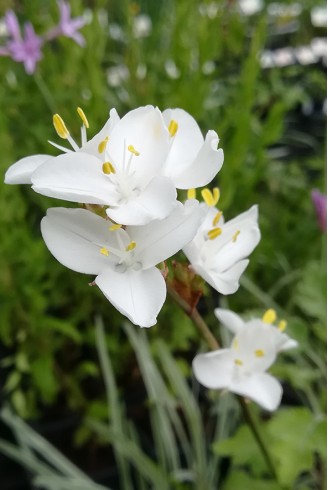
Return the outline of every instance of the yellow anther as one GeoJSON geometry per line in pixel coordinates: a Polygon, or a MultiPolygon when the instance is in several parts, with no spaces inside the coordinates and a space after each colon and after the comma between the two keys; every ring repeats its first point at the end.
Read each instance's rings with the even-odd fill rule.
{"type": "Polygon", "coordinates": [[[218,237],[222,233],[222,229],[218,227],[216,227],[208,231],[207,235],[210,240],[213,240],[218,237]]]}
{"type": "Polygon", "coordinates": [[[213,206],[216,206],[219,200],[220,196],[220,192],[219,188],[215,187],[217,188],[214,188],[212,192],[213,200],[213,206]]]}
{"type": "Polygon", "coordinates": [[[178,125],[177,121],[176,121],[172,119],[169,124],[168,129],[171,137],[175,136],[176,133],[178,129],[178,125]]]}
{"type": "Polygon", "coordinates": [[[89,123],[87,118],[83,110],[81,109],[83,108],[78,107],[77,110],[77,112],[81,119],[84,125],[88,130],[89,127],[89,123]]]}
{"type": "Polygon", "coordinates": [[[256,349],[254,353],[256,357],[263,357],[265,354],[263,350],[261,349],[256,349]]]}
{"type": "Polygon", "coordinates": [[[132,241],[127,245],[126,250],[127,251],[132,251],[136,246],[137,245],[135,241],[132,241]]]}
{"type": "Polygon", "coordinates": [[[207,188],[206,188],[201,191],[201,194],[205,202],[209,207],[214,206],[213,200],[213,196],[211,191],[207,188]]]}
{"type": "Polygon", "coordinates": [[[187,198],[190,199],[195,199],[196,197],[196,190],[194,189],[189,189],[187,192],[187,198]]]}
{"type": "Polygon", "coordinates": [[[100,249],[100,252],[102,255],[109,256],[109,250],[105,247],[104,247],[100,249]]]}
{"type": "Polygon", "coordinates": [[[53,124],[56,131],[59,137],[66,139],[68,138],[70,134],[63,120],[59,115],[60,114],[55,114],[53,117],[53,124]]]}
{"type": "Polygon", "coordinates": [[[239,343],[237,338],[235,338],[232,343],[232,346],[236,351],[239,347],[239,343]]]}
{"type": "Polygon", "coordinates": [[[104,162],[102,166],[102,169],[105,174],[111,174],[111,173],[115,174],[116,172],[116,171],[113,165],[109,162],[104,162]]]}
{"type": "Polygon", "coordinates": [[[215,216],[212,222],[212,223],[214,227],[217,226],[217,225],[220,220],[222,215],[222,211],[219,211],[215,216]]]}
{"type": "Polygon", "coordinates": [[[236,365],[241,366],[243,365],[243,361],[239,359],[235,359],[234,362],[236,365]]]}
{"type": "Polygon", "coordinates": [[[265,323],[271,324],[275,322],[276,318],[276,313],[274,309],[268,309],[264,314],[262,318],[262,321],[265,323]]]}
{"type": "Polygon", "coordinates": [[[237,230],[234,234],[232,238],[232,242],[236,242],[238,235],[239,237],[240,231],[241,230],[237,230]]]}
{"type": "Polygon", "coordinates": [[[278,324],[278,328],[281,332],[285,330],[287,326],[287,321],[285,320],[281,320],[278,324]]]}
{"type": "Polygon", "coordinates": [[[109,137],[105,137],[104,140],[101,141],[98,146],[98,151],[100,154],[104,152],[106,148],[107,144],[109,140],[109,137]]]}
{"type": "Polygon", "coordinates": [[[113,225],[109,227],[110,232],[111,231],[115,231],[123,227],[122,226],[121,224],[113,224],[113,225]]]}
{"type": "Polygon", "coordinates": [[[129,151],[136,156],[139,156],[140,154],[134,147],[133,145],[129,145],[128,147],[128,151],[129,151]]]}

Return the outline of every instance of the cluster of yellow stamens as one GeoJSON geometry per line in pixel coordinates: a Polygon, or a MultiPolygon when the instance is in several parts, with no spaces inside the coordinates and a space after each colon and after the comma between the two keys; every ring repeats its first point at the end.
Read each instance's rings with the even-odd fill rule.
{"type": "Polygon", "coordinates": [[[178,129],[178,125],[177,121],[173,120],[171,120],[168,126],[168,129],[171,137],[175,136],[176,133],[178,129]]]}
{"type": "MultiPolygon", "coordinates": [[[[276,321],[277,317],[277,315],[274,309],[268,309],[264,314],[262,318],[263,323],[272,324],[276,321]]],[[[286,320],[280,320],[278,324],[278,328],[281,332],[285,330],[287,326],[287,324],[286,320]]]]}
{"type": "Polygon", "coordinates": [[[209,207],[213,207],[216,206],[219,200],[220,196],[220,192],[219,188],[214,188],[212,192],[209,188],[206,188],[201,191],[201,193],[203,198],[205,202],[209,207]]]}

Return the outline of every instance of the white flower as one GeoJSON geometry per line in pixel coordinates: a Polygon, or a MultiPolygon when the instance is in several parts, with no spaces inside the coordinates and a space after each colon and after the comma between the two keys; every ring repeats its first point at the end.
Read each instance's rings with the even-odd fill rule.
{"type": "Polygon", "coordinates": [[[284,331],[287,325],[286,321],[282,320],[279,322],[277,327],[273,325],[276,319],[276,312],[272,309],[267,310],[261,319],[258,318],[245,321],[235,313],[227,309],[215,308],[215,315],[222,324],[234,334],[236,335],[245,329],[249,329],[256,326],[260,327],[272,337],[277,352],[285,351],[298,346],[298,342],[287,335],[284,331]]]}
{"type": "MultiPolygon", "coordinates": [[[[239,278],[246,268],[249,262],[246,258],[252,252],[259,242],[260,238],[260,233],[258,225],[258,208],[255,204],[247,211],[241,214],[235,218],[225,223],[222,213],[214,207],[207,208],[205,204],[200,205],[204,211],[205,217],[194,239],[187,245],[183,249],[194,270],[198,274],[215,289],[219,292],[226,295],[236,292],[239,286],[239,278]]],[[[210,193],[209,189],[205,189],[202,194],[206,197],[205,192],[210,193]]]]}
{"type": "MultiPolygon", "coordinates": [[[[81,129],[81,144],[80,148],[70,135],[62,119],[56,114],[53,119],[56,130],[61,137],[68,140],[72,147],[72,149],[67,148],[50,141],[51,144],[65,153],[79,152],[82,151],[91,154],[97,154],[99,144],[105,139],[106,135],[110,134],[113,127],[120,119],[115,109],[110,110],[110,117],[101,130],[89,141],[87,141],[86,129],[90,126],[84,113],[81,108],[78,108],[78,112],[83,122],[81,129]]],[[[45,162],[57,158],[50,155],[44,154],[32,155],[21,159],[9,167],[5,175],[5,184],[32,184],[31,179],[33,172],[45,162]]]]}
{"type": "Polygon", "coordinates": [[[193,361],[193,369],[196,379],[204,386],[211,389],[225,389],[253,400],[267,410],[273,411],[279,406],[282,395],[282,388],[279,382],[269,374],[265,372],[274,362],[276,357],[276,346],[274,336],[259,324],[253,324],[246,328],[242,328],[234,338],[229,349],[222,349],[209,353],[197,355],[193,361]]]}
{"type": "Polygon", "coordinates": [[[55,208],[49,209],[41,224],[42,235],[48,248],[58,261],[72,270],[83,273],[97,275],[95,282],[110,302],[134,323],[143,327],[150,327],[156,323],[156,318],[164,302],[166,295],[165,281],[160,271],[155,266],[177,252],[193,238],[200,221],[201,215],[198,202],[194,200],[183,205],[179,202],[173,212],[164,220],[152,222],[144,226],[129,226],[125,228],[84,209],[75,209],[55,208]]]}
{"type": "Polygon", "coordinates": [[[67,153],[58,157],[40,156],[18,162],[8,170],[5,179],[5,183],[17,183],[24,173],[24,183],[30,179],[36,192],[49,196],[70,201],[109,206],[106,211],[108,216],[115,221],[127,225],[143,225],[155,219],[164,219],[176,205],[176,187],[181,189],[202,186],[209,182],[221,168],[223,161],[223,151],[216,148],[219,140],[214,131],[209,131],[204,140],[196,121],[182,109],[170,109],[162,113],[151,105],[131,111],[119,121],[116,111],[111,110],[111,117],[102,130],[90,142],[86,141],[86,130],[88,123],[83,111],[79,108],[79,114],[83,122],[82,131],[82,144],[80,148],[70,135],[62,119],[58,115],[54,115],[54,124],[58,134],[71,143],[74,151],[53,143],[57,147],[67,153]]]}

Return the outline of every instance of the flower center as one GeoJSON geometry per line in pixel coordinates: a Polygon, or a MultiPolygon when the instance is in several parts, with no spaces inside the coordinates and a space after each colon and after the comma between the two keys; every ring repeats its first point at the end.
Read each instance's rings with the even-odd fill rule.
{"type": "MultiPolygon", "coordinates": [[[[116,236],[119,248],[113,247],[104,246],[100,246],[99,253],[107,257],[111,258],[112,263],[114,263],[115,269],[118,272],[125,272],[128,268],[132,268],[134,270],[139,270],[142,268],[142,264],[136,260],[134,251],[137,246],[136,242],[132,240],[127,244],[127,236],[122,237],[119,231],[116,236]]],[[[118,224],[114,224],[109,227],[109,232],[116,232],[122,228],[122,225],[118,224]]]]}

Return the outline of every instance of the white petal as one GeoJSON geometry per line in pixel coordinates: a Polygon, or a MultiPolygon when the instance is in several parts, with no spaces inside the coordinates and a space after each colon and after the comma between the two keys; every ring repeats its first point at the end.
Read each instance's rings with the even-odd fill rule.
{"type": "Polygon", "coordinates": [[[239,286],[239,280],[241,275],[247,267],[249,260],[241,260],[225,272],[217,273],[216,271],[212,271],[205,269],[202,265],[198,264],[192,264],[193,268],[196,272],[198,274],[215,289],[220,293],[226,295],[233,294],[238,290],[239,286]]]}
{"type": "Polygon", "coordinates": [[[119,122],[120,118],[117,113],[116,109],[111,109],[110,116],[108,120],[100,131],[90,140],[86,144],[81,147],[81,151],[95,156],[99,156],[98,146],[106,137],[110,137],[114,127],[119,122]]]}
{"type": "Polygon", "coordinates": [[[177,188],[182,189],[197,188],[208,184],[216,175],[220,170],[223,164],[224,157],[223,150],[217,148],[219,139],[215,131],[212,130],[207,133],[204,144],[195,157],[193,161],[190,162],[175,175],[174,176],[174,182],[177,188]]]}
{"type": "Polygon", "coordinates": [[[35,172],[32,177],[33,189],[37,192],[44,195],[74,202],[80,202],[94,204],[116,204],[119,197],[107,175],[102,172],[102,162],[95,156],[80,152],[73,152],[68,154],[62,155],[48,161],[35,172]]]}
{"type": "Polygon", "coordinates": [[[286,338],[281,342],[279,342],[279,351],[285,351],[294,348],[298,347],[298,342],[295,340],[286,335],[285,336],[286,338]]]}
{"type": "Polygon", "coordinates": [[[172,181],[166,177],[154,177],[148,185],[136,198],[132,198],[125,204],[123,204],[116,208],[108,208],[106,211],[109,217],[118,223],[122,223],[126,225],[143,225],[155,219],[164,219],[176,207],[177,203],[176,199],[177,193],[172,181]]]}
{"type": "Polygon", "coordinates": [[[179,125],[176,134],[171,139],[170,151],[167,159],[165,163],[165,175],[169,176],[174,179],[174,177],[180,173],[181,169],[183,169],[193,161],[204,143],[204,139],[197,123],[193,117],[185,111],[181,109],[168,109],[163,112],[163,117],[167,127],[172,119],[179,125]]]}
{"type": "Polygon", "coordinates": [[[272,376],[266,373],[257,373],[239,382],[234,382],[230,385],[229,389],[233,392],[242,396],[244,396],[253,400],[267,410],[272,411],[277,409],[281,401],[283,391],[279,382],[272,376]]]}
{"type": "Polygon", "coordinates": [[[219,321],[227,328],[232,332],[236,334],[242,330],[245,326],[245,324],[241,317],[238,316],[238,315],[231,311],[226,309],[216,308],[214,312],[219,321]]]}
{"type": "Polygon", "coordinates": [[[160,271],[154,267],[150,269],[137,271],[129,270],[123,273],[108,269],[102,272],[96,279],[96,283],[110,302],[124,315],[128,317],[133,323],[142,327],[148,327],[152,326],[156,323],[158,314],[165,300],[166,294],[166,287],[164,279],[160,271]]]}
{"type": "Polygon", "coordinates": [[[126,114],[114,128],[111,137],[107,146],[108,155],[109,159],[118,169],[122,170],[123,158],[124,154],[126,160],[131,156],[127,148],[131,144],[139,154],[139,156],[133,156],[131,166],[135,172],[135,179],[140,185],[145,186],[161,169],[169,149],[169,134],[163,120],[161,113],[158,109],[151,106],[146,106],[133,110],[126,114]]]}
{"type": "Polygon", "coordinates": [[[194,374],[199,383],[210,389],[222,389],[227,387],[231,384],[234,365],[233,362],[233,358],[230,349],[222,349],[217,351],[209,353],[197,355],[194,359],[192,365],[194,374]]]}
{"type": "Polygon", "coordinates": [[[47,216],[42,219],[41,224],[41,230],[45,243],[50,251],[58,261],[67,267],[75,271],[88,274],[98,274],[111,263],[112,259],[111,255],[107,256],[100,253],[101,248],[105,246],[109,248],[112,246],[118,248],[116,233],[112,233],[108,231],[109,222],[98,216],[86,210],[80,209],[50,208],[47,212],[47,216]]]}
{"type": "MultiPolygon", "coordinates": [[[[257,224],[251,224],[250,227],[244,227],[240,230],[240,233],[235,241],[232,240],[233,232],[229,235],[229,241],[221,248],[219,248],[220,244],[218,240],[218,249],[212,260],[211,267],[219,272],[223,272],[228,270],[236,263],[250,255],[258,244],[261,238],[259,229],[257,224]]],[[[215,240],[207,241],[206,245],[215,246],[215,240]]],[[[229,233],[224,226],[222,235],[229,233]]],[[[210,253],[213,253],[213,247],[210,253]]]]}
{"type": "Polygon", "coordinates": [[[154,221],[143,227],[135,227],[127,228],[128,233],[137,244],[136,253],[144,268],[153,266],[165,260],[176,253],[187,243],[192,239],[196,232],[202,215],[198,201],[194,200],[189,200],[183,205],[179,203],[170,215],[166,219],[154,221]]]}
{"type": "Polygon", "coordinates": [[[34,155],[23,158],[18,161],[14,164],[9,167],[6,173],[4,182],[7,184],[31,184],[31,176],[34,171],[41,165],[48,160],[55,158],[49,155],[41,154],[39,155],[34,155]]]}

